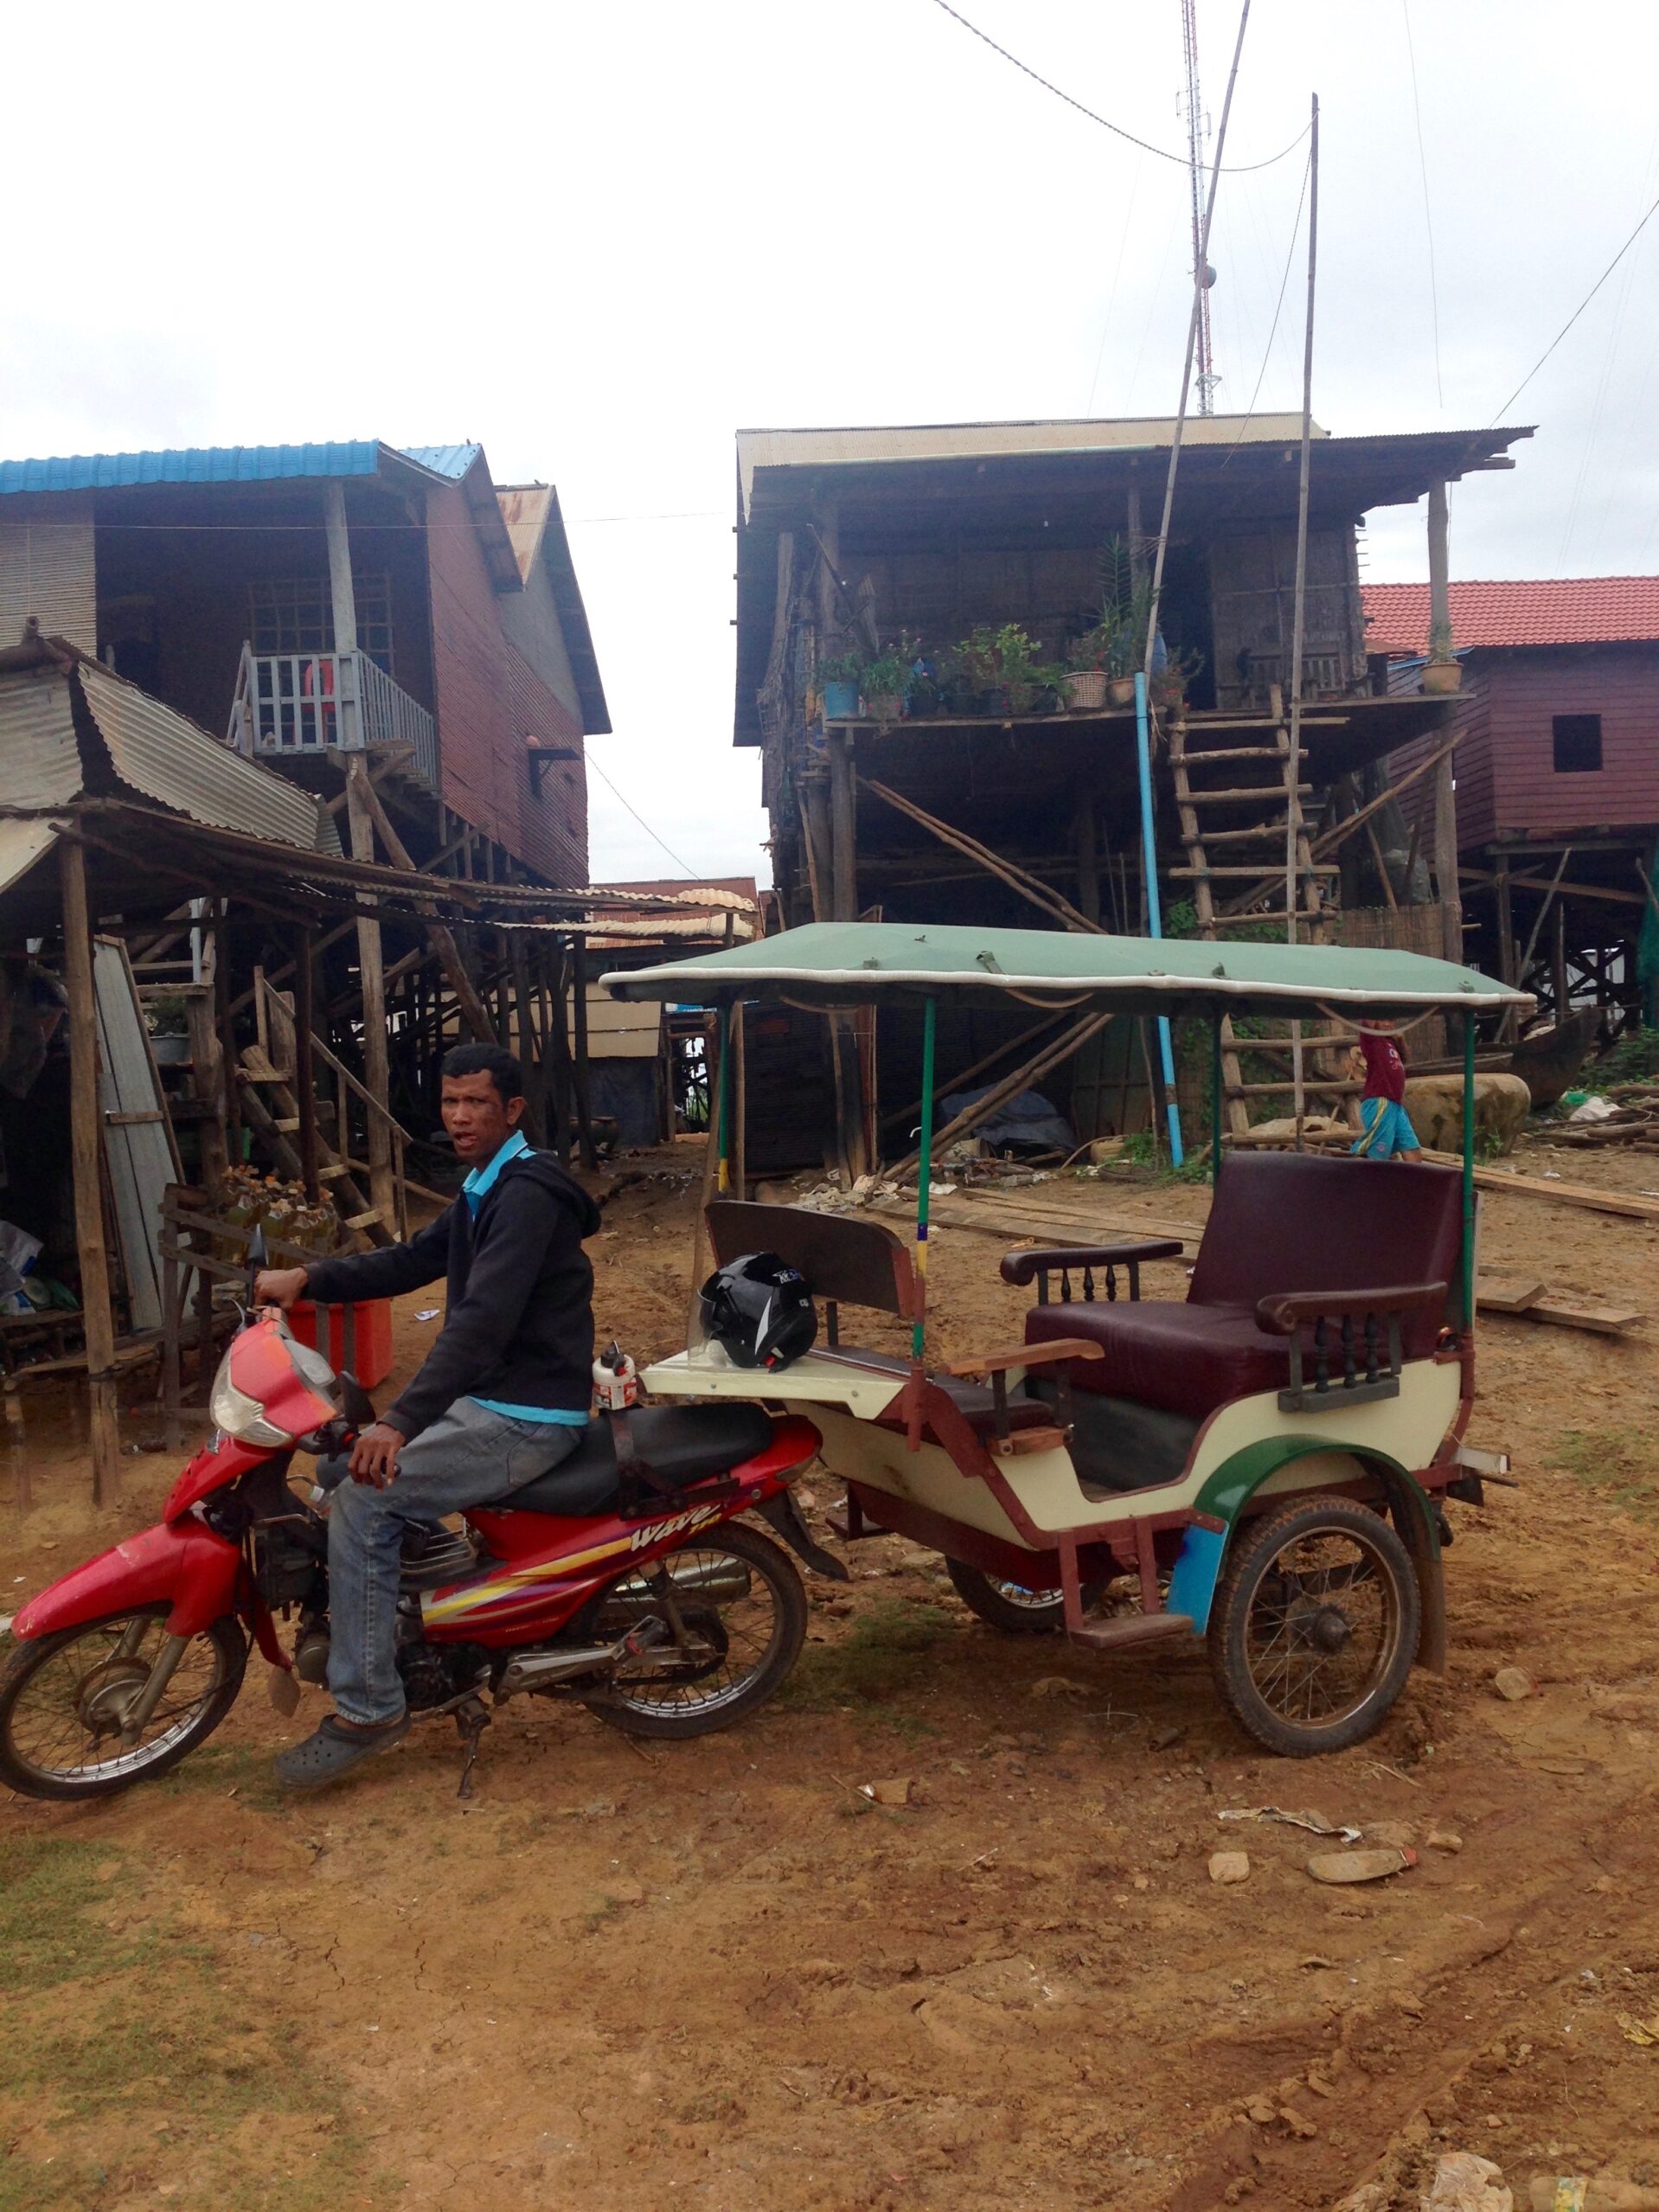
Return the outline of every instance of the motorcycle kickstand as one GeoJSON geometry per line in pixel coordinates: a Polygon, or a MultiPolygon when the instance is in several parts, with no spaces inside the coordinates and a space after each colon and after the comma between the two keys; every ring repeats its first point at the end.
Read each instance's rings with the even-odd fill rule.
{"type": "Polygon", "coordinates": [[[462,1801],[473,1798],[472,1773],[483,1730],[490,1724],[492,1716],[479,1698],[474,1696],[466,1699],[455,1711],[456,1724],[464,1747],[464,1754],[458,1796],[462,1801]]]}

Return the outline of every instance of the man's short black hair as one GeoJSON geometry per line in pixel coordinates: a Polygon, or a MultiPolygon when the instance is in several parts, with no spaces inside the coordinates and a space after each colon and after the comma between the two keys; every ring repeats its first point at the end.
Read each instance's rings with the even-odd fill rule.
{"type": "Polygon", "coordinates": [[[524,1095],[522,1068],[518,1058],[499,1044],[476,1042],[459,1044],[446,1053],[441,1063],[442,1076],[457,1078],[480,1074],[490,1074],[503,1104],[524,1095]]]}

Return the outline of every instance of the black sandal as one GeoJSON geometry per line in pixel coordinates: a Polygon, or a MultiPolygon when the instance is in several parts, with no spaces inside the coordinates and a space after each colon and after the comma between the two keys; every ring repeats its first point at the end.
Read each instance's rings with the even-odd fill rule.
{"type": "Polygon", "coordinates": [[[368,1759],[394,1747],[407,1734],[412,1722],[407,1710],[393,1721],[368,1728],[349,1726],[330,1714],[310,1738],[279,1754],[274,1763],[277,1780],[286,1788],[312,1789],[342,1778],[368,1759]]]}

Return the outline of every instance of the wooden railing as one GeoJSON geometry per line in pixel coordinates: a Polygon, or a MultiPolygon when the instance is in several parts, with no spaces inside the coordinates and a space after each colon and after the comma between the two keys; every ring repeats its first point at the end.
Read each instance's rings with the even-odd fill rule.
{"type": "Polygon", "coordinates": [[[435,792],[439,783],[435,719],[363,652],[309,652],[258,654],[244,644],[227,733],[229,745],[247,757],[278,758],[319,751],[407,743],[413,750],[412,766],[435,792]]]}

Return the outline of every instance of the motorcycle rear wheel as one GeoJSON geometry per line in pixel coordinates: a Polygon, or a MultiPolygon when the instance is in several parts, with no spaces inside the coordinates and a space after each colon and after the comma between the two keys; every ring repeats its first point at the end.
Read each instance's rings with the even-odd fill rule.
{"type": "Polygon", "coordinates": [[[666,1564],[736,1560],[748,1571],[745,1595],[731,1598],[701,1593],[682,1607],[695,1634],[697,1615],[713,1616],[708,1657],[701,1664],[676,1669],[673,1647],[663,1645],[644,1655],[634,1674],[621,1673],[582,1701],[597,1718],[631,1735],[689,1740],[732,1725],[773,1696],[787,1677],[802,1647],[807,1623],[807,1601],[800,1577],[788,1557],[772,1539],[740,1523],[729,1521],[670,1555],[666,1564]]]}
{"type": "Polygon", "coordinates": [[[83,1801],[108,1796],[171,1769],[212,1734],[232,1708],[241,1686],[248,1647],[236,1619],[224,1616],[189,1641],[137,1745],[123,1747],[120,1725],[125,1709],[141,1689],[163,1644],[169,1606],[157,1604],[21,1643],[0,1675],[0,1781],[28,1797],[60,1801],[83,1801]]]}

